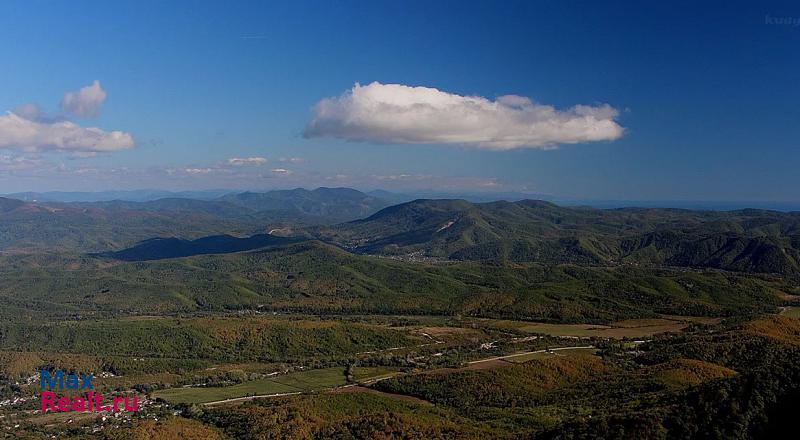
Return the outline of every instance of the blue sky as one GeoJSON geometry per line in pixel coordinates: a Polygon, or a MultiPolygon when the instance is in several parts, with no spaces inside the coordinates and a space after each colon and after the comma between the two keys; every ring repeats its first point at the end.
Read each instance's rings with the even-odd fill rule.
{"type": "Polygon", "coordinates": [[[290,4],[199,2],[10,2],[0,2],[0,116],[0,192],[43,190],[267,188],[343,186],[397,190],[516,191],[585,199],[800,201],[800,6],[791,3],[721,2],[698,5],[693,2],[294,2],[290,4]],[[415,97],[448,107],[427,108],[415,97]],[[21,110],[28,103],[40,106],[35,112],[21,110]],[[30,127],[37,136],[20,137],[30,127]],[[60,124],[73,124],[65,135],[60,124]],[[76,98],[66,105],[68,92],[76,98]]]}

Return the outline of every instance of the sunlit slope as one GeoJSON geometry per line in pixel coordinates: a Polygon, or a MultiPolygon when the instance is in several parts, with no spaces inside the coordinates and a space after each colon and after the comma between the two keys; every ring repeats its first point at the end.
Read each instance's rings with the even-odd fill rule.
{"type": "Polygon", "coordinates": [[[726,270],[800,275],[800,214],[758,210],[712,212],[669,209],[613,209],[567,208],[541,201],[498,202],[474,204],[461,200],[418,200],[385,209],[366,219],[317,230],[319,236],[353,250],[364,253],[463,260],[537,262],[550,264],[569,263],[586,265],[639,264],[717,268],[726,270]]]}
{"type": "Polygon", "coordinates": [[[608,268],[534,264],[490,265],[473,262],[442,263],[412,262],[354,254],[316,240],[239,253],[208,255],[141,262],[124,262],[100,259],[86,259],[39,266],[36,259],[1,271],[0,296],[6,305],[0,312],[11,317],[34,314],[38,316],[85,316],[215,311],[254,310],[282,312],[351,314],[355,313],[463,315],[560,322],[608,322],[628,318],[655,317],[657,313],[720,316],[757,311],[774,311],[790,287],[779,280],[732,273],[690,271],[627,266],[608,268]]]}

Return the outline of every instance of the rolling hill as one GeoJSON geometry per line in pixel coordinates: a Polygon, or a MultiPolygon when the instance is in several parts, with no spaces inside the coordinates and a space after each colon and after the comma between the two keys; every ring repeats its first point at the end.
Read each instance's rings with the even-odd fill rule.
{"type": "Polygon", "coordinates": [[[15,199],[5,198],[0,197],[0,213],[4,213],[12,211],[19,208],[25,204],[24,202],[15,199]]]}
{"type": "Polygon", "coordinates": [[[316,236],[358,253],[461,260],[561,263],[592,265],[641,264],[715,268],[735,271],[777,273],[788,275],[800,275],[800,213],[784,213],[760,210],[747,210],[724,212],[629,208],[617,209],[566,208],[544,201],[495,202],[475,204],[460,200],[418,200],[384,209],[367,218],[313,231],[316,236]]]}
{"type": "Polygon", "coordinates": [[[242,238],[226,235],[209,236],[194,240],[186,240],[173,237],[167,238],[155,238],[146,240],[131,247],[119,251],[103,253],[97,255],[125,261],[141,261],[165,259],[207,254],[221,254],[245,251],[270,246],[282,245],[295,242],[302,239],[287,237],[281,237],[264,234],[260,234],[242,238]]]}
{"type": "Polygon", "coordinates": [[[388,205],[385,201],[348,188],[319,188],[312,191],[301,189],[252,193],[231,194],[211,200],[199,200],[173,197],[141,202],[116,200],[112,201],[63,203],[59,202],[26,202],[14,199],[0,198],[0,250],[23,250],[27,251],[54,250],[68,250],[72,252],[102,252],[118,250],[155,237],[176,237],[185,241],[220,234],[251,235],[287,227],[332,224],[364,217],[388,205]]]}
{"type": "Polygon", "coordinates": [[[311,191],[300,188],[289,190],[276,190],[262,193],[246,192],[226,195],[216,200],[259,212],[272,211],[283,212],[296,217],[315,217],[327,220],[323,223],[332,223],[362,218],[388,206],[387,202],[381,199],[350,188],[329,188],[321,187],[311,191]]]}
{"type": "MultiPolygon", "coordinates": [[[[1,310],[16,316],[104,316],[249,310],[320,314],[363,314],[462,315],[563,322],[608,322],[620,319],[654,317],[656,313],[721,316],[759,311],[773,311],[781,302],[781,294],[792,291],[781,280],[713,271],[693,271],[626,266],[595,268],[572,265],[548,266],[537,264],[492,265],[466,261],[445,264],[403,261],[352,254],[334,246],[313,240],[234,253],[193,256],[147,261],[116,261],[98,258],[47,265],[32,264],[19,267],[0,267],[0,298],[5,306],[1,310]]],[[[130,260],[137,260],[143,255],[129,254],[130,260]]]]}
{"type": "Polygon", "coordinates": [[[68,204],[49,204],[29,203],[11,199],[0,199],[0,251],[12,250],[30,252],[49,251],[82,252],[103,251],[122,248],[155,236],[178,236],[192,239],[220,233],[253,233],[255,225],[199,212],[191,212],[178,216],[173,213],[119,208],[88,207],[68,204]]]}
{"type": "Polygon", "coordinates": [[[223,218],[248,220],[262,223],[283,222],[308,225],[323,224],[331,224],[359,219],[374,213],[389,205],[386,201],[349,188],[326,188],[322,187],[312,190],[299,188],[291,190],[276,190],[265,192],[251,192],[231,193],[210,200],[172,197],[140,202],[116,200],[112,201],[73,204],[78,206],[99,208],[181,213],[204,213],[223,218]]]}

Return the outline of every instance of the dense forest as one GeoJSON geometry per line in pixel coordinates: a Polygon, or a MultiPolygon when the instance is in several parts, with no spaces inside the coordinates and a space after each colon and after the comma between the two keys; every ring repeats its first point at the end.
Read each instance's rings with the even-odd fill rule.
{"type": "Polygon", "coordinates": [[[758,210],[747,210],[724,212],[629,208],[619,209],[567,208],[541,201],[497,202],[474,204],[461,200],[419,200],[387,208],[365,219],[320,229],[317,234],[357,252],[393,255],[417,255],[449,259],[466,260],[559,263],[590,265],[626,264],[716,268],[735,271],[773,273],[797,276],[800,272],[800,214],[758,210]]]}
{"type": "Polygon", "coordinates": [[[583,438],[777,438],[790,429],[790,410],[800,399],[800,337],[798,268],[800,215],[750,209],[726,212],[655,209],[566,208],[540,201],[473,203],[460,200],[418,200],[391,206],[380,198],[350,189],[316,189],[216,195],[203,199],[173,198],[139,201],[41,202],[0,199],[0,432],[20,438],[298,438],[510,438],[576,439],[583,438]],[[92,413],[71,419],[37,410],[37,372],[43,369],[96,373],[98,390],[115,395],[140,395],[144,403],[140,413],[105,418],[92,413]]]}

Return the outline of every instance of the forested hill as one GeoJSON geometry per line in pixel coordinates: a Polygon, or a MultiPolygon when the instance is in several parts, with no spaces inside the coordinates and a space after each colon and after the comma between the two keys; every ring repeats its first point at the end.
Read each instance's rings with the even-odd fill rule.
{"type": "Polygon", "coordinates": [[[18,208],[25,204],[25,203],[19,200],[12,199],[0,197],[0,212],[8,212],[18,208]]]}
{"type": "Polygon", "coordinates": [[[386,201],[348,188],[321,188],[311,191],[302,189],[232,194],[212,200],[171,198],[145,202],[33,203],[0,197],[0,250],[68,250],[72,252],[115,252],[145,241],[139,248],[112,255],[122,258],[146,259],[238,251],[256,248],[266,240],[264,233],[320,239],[356,253],[439,259],[501,262],[531,262],[549,264],[612,265],[621,264],[713,268],[743,272],[776,273],[800,278],[800,214],[751,209],[727,212],[629,208],[617,209],[569,208],[542,201],[472,203],[462,200],[419,200],[388,207],[386,201]],[[195,243],[184,241],[223,235],[254,238],[205,239],[195,243]],[[177,237],[173,240],[146,241],[155,237],[177,237]]]}
{"type": "Polygon", "coordinates": [[[46,204],[25,202],[13,199],[0,198],[0,251],[12,250],[30,252],[48,251],[67,252],[81,252],[104,251],[129,246],[137,242],[157,236],[178,236],[188,238],[197,238],[218,233],[251,233],[256,225],[235,219],[225,218],[201,211],[183,212],[136,209],[123,206],[88,206],[77,204],[46,204]]]}
{"type": "Polygon", "coordinates": [[[273,246],[285,245],[299,241],[300,239],[288,237],[281,237],[265,234],[258,234],[250,237],[241,238],[228,235],[220,235],[204,237],[194,240],[186,240],[173,237],[149,239],[123,250],[103,253],[96,255],[127,261],[140,261],[165,259],[207,254],[221,254],[238,252],[273,246]]]}
{"type": "Polygon", "coordinates": [[[629,208],[616,209],[569,208],[542,201],[496,202],[475,204],[460,200],[417,200],[384,209],[365,219],[315,230],[318,237],[360,253],[425,257],[462,260],[495,260],[517,262],[567,263],[600,265],[624,263],[716,268],[729,270],[800,275],[800,214],[751,209],[727,212],[629,208]]]}
{"type": "Polygon", "coordinates": [[[181,239],[195,239],[210,235],[252,235],[286,227],[290,230],[299,226],[333,224],[365,217],[389,205],[385,200],[348,188],[318,188],[314,190],[297,189],[256,193],[252,192],[236,193],[210,200],[200,200],[174,197],[147,201],[112,201],[67,203],[55,202],[30,202],[0,197],[0,250],[102,252],[118,250],[155,237],[177,237],[181,239]]]}
{"type": "Polygon", "coordinates": [[[209,200],[173,197],[138,202],[117,200],[101,202],[87,202],[72,204],[85,207],[94,208],[183,213],[204,213],[222,218],[245,219],[255,219],[263,222],[282,221],[306,224],[331,224],[363,218],[389,205],[386,201],[350,188],[329,188],[322,187],[312,190],[298,188],[290,190],[275,190],[264,192],[248,192],[232,193],[209,200]]]}
{"type": "Polygon", "coordinates": [[[250,192],[231,194],[222,197],[218,200],[256,211],[279,211],[294,212],[301,215],[346,221],[365,217],[374,213],[380,209],[387,207],[389,203],[381,199],[350,188],[331,188],[321,187],[313,190],[308,190],[301,188],[290,190],[275,190],[262,193],[250,192]]]}

